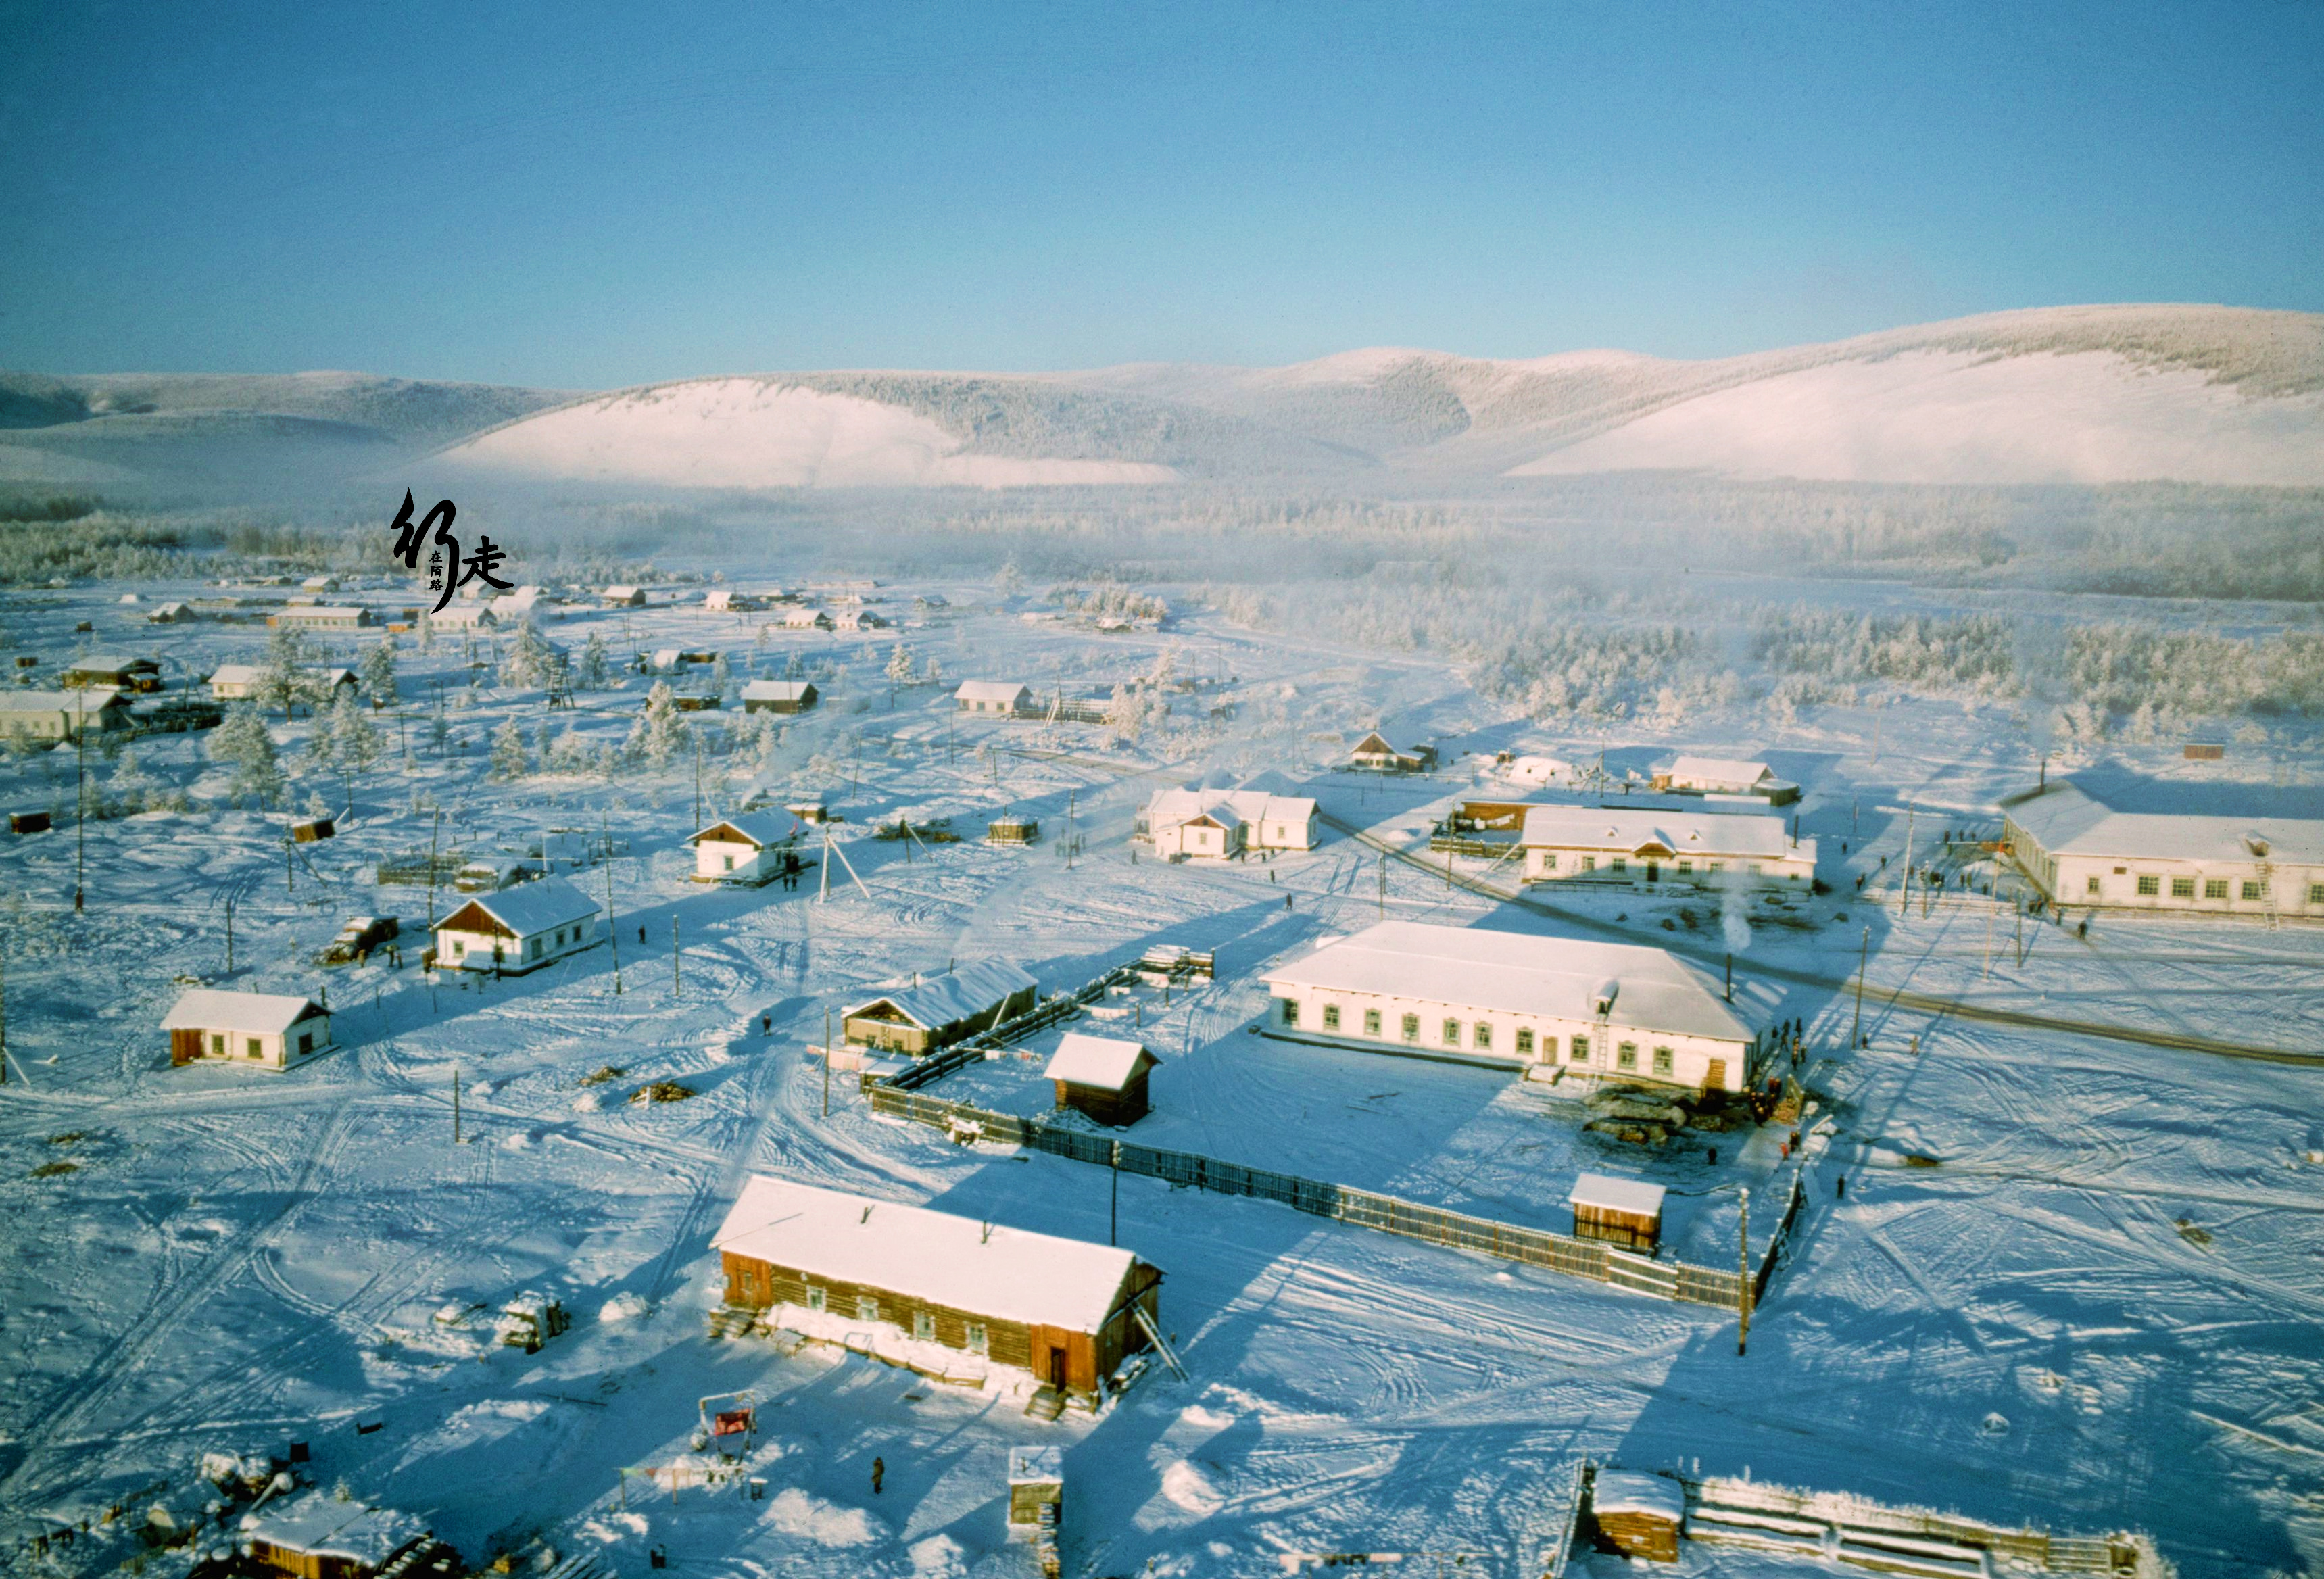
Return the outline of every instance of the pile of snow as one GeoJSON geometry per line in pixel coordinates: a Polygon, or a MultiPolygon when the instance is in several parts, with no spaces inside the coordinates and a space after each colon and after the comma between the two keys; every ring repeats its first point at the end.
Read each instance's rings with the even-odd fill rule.
{"type": "Polygon", "coordinates": [[[650,1307],[647,1299],[633,1291],[619,1295],[605,1302],[599,1311],[599,1322],[609,1324],[622,1323],[641,1319],[649,1313],[650,1307]]]}
{"type": "Polygon", "coordinates": [[[795,1487],[787,1487],[770,1499],[763,1521],[778,1530],[829,1549],[866,1546],[885,1537],[886,1531],[862,1509],[843,1507],[795,1487]]]}

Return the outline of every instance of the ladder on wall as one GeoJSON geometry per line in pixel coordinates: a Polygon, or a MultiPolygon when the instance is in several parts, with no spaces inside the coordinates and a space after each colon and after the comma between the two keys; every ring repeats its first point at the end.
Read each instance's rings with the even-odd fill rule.
{"type": "Polygon", "coordinates": [[[1130,1308],[1133,1318],[1143,1331],[1167,1365],[1182,1381],[1189,1379],[1183,1365],[1158,1329],[1157,1325],[1142,1305],[1133,1304],[1130,1308]]]}
{"type": "Polygon", "coordinates": [[[2262,897],[2265,906],[2266,925],[2270,930],[2277,930],[2279,924],[2279,908],[2274,884],[2272,861],[2263,858],[2256,862],[2255,869],[2259,879],[2262,897]]]}

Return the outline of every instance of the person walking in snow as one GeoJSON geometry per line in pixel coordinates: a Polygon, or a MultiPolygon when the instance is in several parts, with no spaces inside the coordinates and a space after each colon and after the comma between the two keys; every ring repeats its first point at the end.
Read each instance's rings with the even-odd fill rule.
{"type": "Polygon", "coordinates": [[[884,1460],[875,1455],[872,1468],[872,1482],[873,1492],[877,1494],[881,1493],[884,1473],[884,1460]]]}

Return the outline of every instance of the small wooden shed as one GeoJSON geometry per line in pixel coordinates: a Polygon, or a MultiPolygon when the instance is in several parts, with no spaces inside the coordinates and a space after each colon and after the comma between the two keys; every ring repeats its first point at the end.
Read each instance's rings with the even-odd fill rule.
{"type": "Polygon", "coordinates": [[[1679,1560],[1679,1542],[1685,1514],[1684,1492],[1676,1482],[1659,1474],[1598,1469],[1593,1477],[1591,1497],[1591,1514],[1600,1537],[1628,1557],[1674,1564],[1679,1560]]]}
{"type": "Polygon", "coordinates": [[[51,814],[46,810],[9,813],[9,826],[12,834],[23,835],[51,830],[51,814]]]}
{"type": "Polygon", "coordinates": [[[330,839],[336,836],[335,819],[326,816],[296,820],[291,825],[292,839],[297,843],[309,843],[330,839]]]}
{"type": "Polygon", "coordinates": [[[1069,1032],[1064,1037],[1045,1074],[1055,1084],[1055,1107],[1074,1110],[1109,1127],[1128,1127],[1149,1112],[1148,1075],[1159,1061],[1140,1042],[1069,1032]]]}
{"type": "Polygon", "coordinates": [[[1012,1446],[1009,1452],[1009,1534],[1018,1538],[1030,1538],[1045,1521],[1052,1525],[1061,1522],[1063,1481],[1062,1447],[1053,1445],[1012,1446]]]}
{"type": "Polygon", "coordinates": [[[1008,815],[988,824],[988,842],[998,845],[1029,845],[1038,841],[1039,825],[1036,818],[1008,815]]]}
{"type": "Polygon", "coordinates": [[[1658,1242],[1665,1189],[1663,1186],[1636,1179],[1593,1173],[1579,1174],[1567,1197],[1575,1215],[1575,1234],[1653,1252],[1658,1242]]]}

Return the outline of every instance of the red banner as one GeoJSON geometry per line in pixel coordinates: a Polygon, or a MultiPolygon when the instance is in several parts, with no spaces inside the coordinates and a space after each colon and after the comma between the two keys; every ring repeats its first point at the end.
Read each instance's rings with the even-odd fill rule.
{"type": "Polygon", "coordinates": [[[753,1428],[753,1415],[752,1410],[744,1409],[719,1412],[714,1416],[713,1435],[723,1436],[750,1433],[753,1428]]]}

